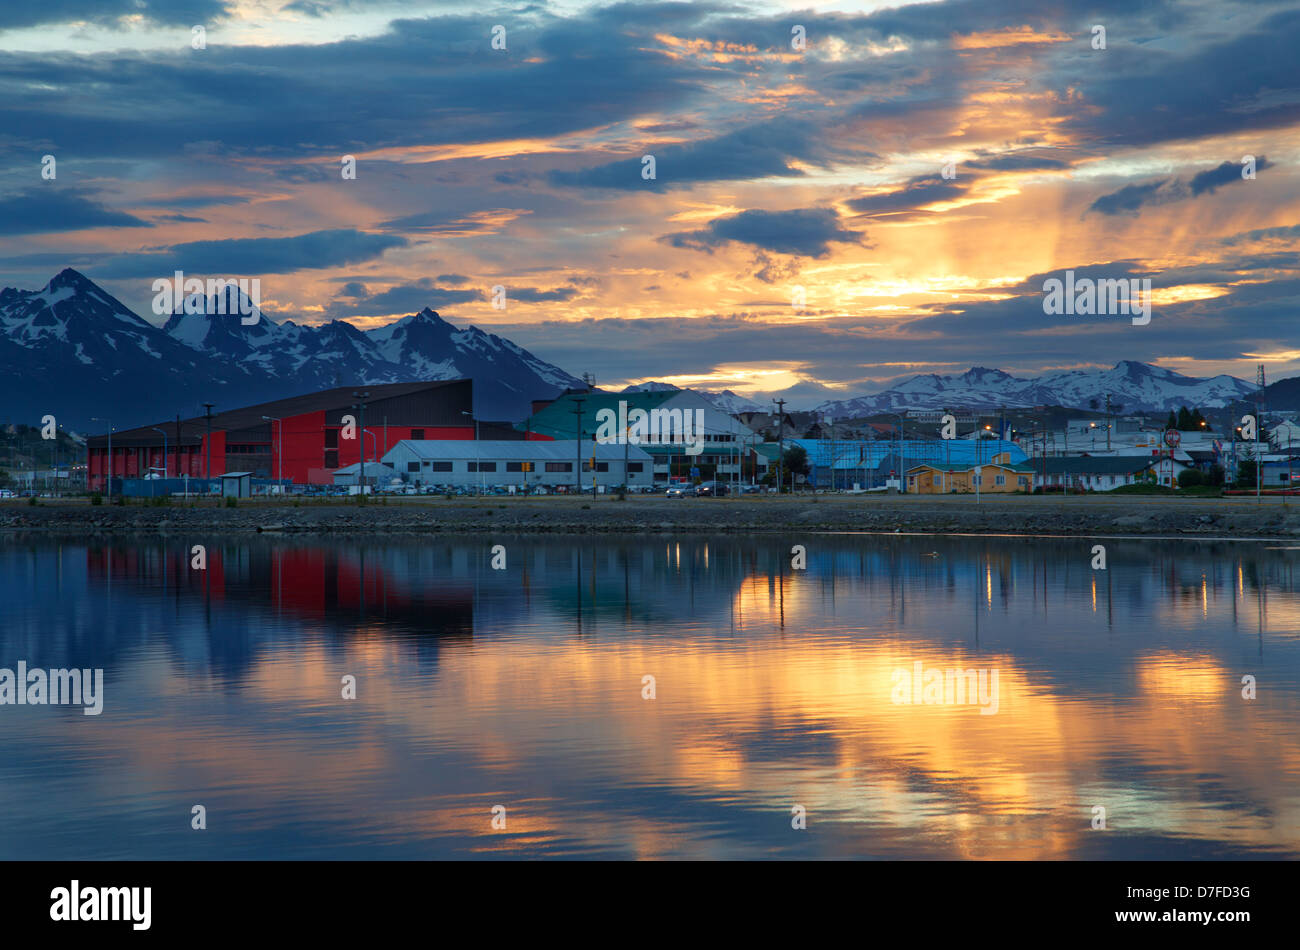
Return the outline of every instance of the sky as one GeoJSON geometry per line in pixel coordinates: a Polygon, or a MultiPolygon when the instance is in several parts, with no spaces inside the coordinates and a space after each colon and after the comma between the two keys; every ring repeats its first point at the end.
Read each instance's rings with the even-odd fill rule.
{"type": "Polygon", "coordinates": [[[351,0],[46,0],[0,6],[0,285],[38,289],[63,267],[74,266],[151,320],[152,282],[182,269],[188,277],[258,277],[267,315],[314,324],[340,318],[369,329],[430,306],[455,325],[477,324],[604,388],[654,380],[760,397],[845,399],[915,375],[989,366],[1022,376],[1141,360],[1191,375],[1300,376],[1300,174],[1300,7],[1288,2],[1201,0],[972,0],[918,3],[460,3],[351,0]],[[1044,313],[1044,282],[1070,271],[1098,279],[1151,279],[1153,319],[1044,313]]]}

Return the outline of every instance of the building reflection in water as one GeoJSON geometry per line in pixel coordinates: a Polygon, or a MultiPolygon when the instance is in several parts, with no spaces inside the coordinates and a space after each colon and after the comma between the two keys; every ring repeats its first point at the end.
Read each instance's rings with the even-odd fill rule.
{"type": "MultiPolygon", "coordinates": [[[[146,835],[141,814],[175,789],[221,789],[213,800],[246,816],[246,828],[209,839],[214,855],[389,856],[544,854],[621,856],[1186,857],[1300,855],[1300,617],[1292,550],[1231,543],[1107,541],[1108,570],[1092,570],[1090,541],[809,535],[801,538],[547,538],[207,541],[203,538],[87,546],[41,543],[0,547],[5,602],[16,607],[0,636],[5,654],[48,666],[105,666],[109,683],[107,728],[88,730],[64,716],[22,719],[26,736],[66,750],[66,764],[85,786],[130,788],[140,807],[125,817],[77,793],[38,794],[35,756],[2,767],[37,854],[60,855],[52,808],[86,809],[89,840],[146,835]],[[997,670],[997,714],[968,705],[893,702],[894,672],[921,668],[997,670]],[[508,805],[508,831],[493,833],[488,819],[493,803],[508,805]],[[808,808],[808,831],[790,831],[791,805],[808,808]],[[190,546],[206,543],[207,571],[190,569],[190,546]],[[358,677],[357,700],[340,701],[342,675],[358,677]],[[490,547],[505,544],[507,569],[492,570],[490,547]],[[1093,806],[1107,808],[1108,831],[1092,831],[1093,806]],[[792,544],[807,547],[807,569],[791,568],[792,544]],[[1242,698],[1244,675],[1257,677],[1259,698],[1242,698]],[[654,676],[656,698],[642,699],[645,676],[654,676]]],[[[146,857],[171,855],[161,840],[146,857]]]]}

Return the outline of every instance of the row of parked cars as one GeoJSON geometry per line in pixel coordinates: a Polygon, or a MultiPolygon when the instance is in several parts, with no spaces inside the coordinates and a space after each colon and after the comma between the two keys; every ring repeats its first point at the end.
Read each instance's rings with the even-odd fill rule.
{"type": "MultiPolygon", "coordinates": [[[[733,493],[733,486],[725,482],[719,481],[705,481],[698,485],[688,484],[679,484],[669,485],[664,492],[669,498],[692,497],[722,497],[733,493]]],[[[761,487],[742,484],[734,487],[734,493],[739,494],[750,494],[762,491],[761,487]]]]}

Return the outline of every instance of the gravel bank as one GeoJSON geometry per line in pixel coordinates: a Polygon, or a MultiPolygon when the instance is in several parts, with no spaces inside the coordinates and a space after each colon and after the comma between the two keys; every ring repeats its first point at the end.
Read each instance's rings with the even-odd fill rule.
{"type": "Polygon", "coordinates": [[[1300,503],[1284,504],[1282,499],[1189,499],[1146,497],[1108,498],[1104,496],[983,498],[979,504],[969,497],[872,496],[748,497],[720,499],[674,499],[645,496],[622,502],[609,498],[392,499],[386,504],[334,503],[245,501],[237,508],[177,502],[167,507],[91,505],[84,501],[0,504],[0,536],[31,533],[68,536],[200,533],[213,535],[267,533],[323,534],[522,533],[619,534],[776,532],[789,530],[1078,535],[1135,535],[1300,538],[1300,503]]]}

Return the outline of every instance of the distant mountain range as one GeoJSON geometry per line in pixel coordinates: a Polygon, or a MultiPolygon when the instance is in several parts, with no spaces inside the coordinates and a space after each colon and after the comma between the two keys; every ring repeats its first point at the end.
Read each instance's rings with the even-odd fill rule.
{"type": "MultiPolygon", "coordinates": [[[[1028,378],[1015,377],[1000,370],[975,367],[959,375],[920,374],[878,393],[845,399],[823,401],[810,410],[818,417],[849,419],[912,409],[988,409],[1054,405],[1081,409],[1088,408],[1094,399],[1101,408],[1108,393],[1114,405],[1122,405],[1127,412],[1162,412],[1181,407],[1220,408],[1254,395],[1255,386],[1239,378],[1224,375],[1201,379],[1136,361],[1122,361],[1108,371],[1075,370],[1028,378]]],[[[694,390],[725,412],[774,411],[770,401],[756,402],[728,390],[718,393],[694,390]]],[[[680,388],[660,381],[627,387],[624,392],[674,390],[680,388]]],[[[786,411],[809,411],[795,403],[787,403],[786,411]]],[[[1281,391],[1285,389],[1284,382],[1273,384],[1281,391]]]]}
{"type": "MultiPolygon", "coordinates": [[[[119,428],[201,413],[203,401],[226,409],[342,385],[473,377],[476,413],[482,418],[518,421],[529,415],[531,401],[554,396],[583,382],[510,341],[472,326],[460,330],[428,309],[366,332],[339,319],[319,326],[274,321],[262,313],[254,324],[242,325],[238,305],[252,306],[229,286],[222,301],[205,300],[197,313],[175,313],[160,328],[149,323],[77,271],[65,268],[40,291],[2,290],[0,299],[0,421],[35,421],[50,413],[64,426],[84,431],[103,431],[108,419],[119,428]]],[[[1025,379],[978,366],[958,375],[919,375],[878,393],[820,403],[812,410],[819,416],[847,419],[909,409],[988,409],[1049,405],[1084,408],[1109,396],[1127,411],[1162,412],[1182,406],[1214,409],[1254,395],[1254,385],[1226,374],[1202,380],[1132,360],[1105,371],[1068,371],[1025,379]]],[[[722,412],[771,411],[773,406],[732,393],[695,390],[722,412]]],[[[1300,389],[1295,379],[1271,385],[1273,408],[1290,408],[1300,389]]],[[[680,389],[670,383],[651,382],[628,387],[625,392],[680,389]]]]}
{"type": "MultiPolygon", "coordinates": [[[[763,405],[741,396],[730,390],[715,392],[704,390],[692,389],[718,410],[730,414],[748,411],[772,411],[772,407],[763,405]]],[[[683,388],[672,384],[657,381],[629,386],[620,391],[625,393],[669,391],[682,391],[683,388]]]]}
{"type": "Polygon", "coordinates": [[[974,367],[959,375],[919,375],[878,393],[849,399],[824,402],[816,406],[814,412],[834,418],[853,418],[906,409],[941,409],[945,408],[988,409],[1052,405],[1087,409],[1094,400],[1100,408],[1108,393],[1113,404],[1122,404],[1126,411],[1162,412],[1182,406],[1205,408],[1224,407],[1255,392],[1254,385],[1235,377],[1224,375],[1201,379],[1128,359],[1105,371],[1074,370],[1027,378],[1016,377],[996,369],[974,367]]]}
{"type": "Polygon", "coordinates": [[[76,270],[64,269],[40,291],[0,290],[0,419],[37,421],[48,412],[61,424],[84,431],[102,431],[106,418],[119,428],[201,413],[203,401],[225,409],[342,385],[473,377],[475,411],[482,419],[519,420],[528,416],[531,400],[552,397],[582,381],[502,338],[473,327],[458,329],[429,309],[365,332],[342,320],[313,327],[271,320],[262,313],[254,324],[242,325],[238,305],[253,309],[234,287],[226,287],[222,311],[212,299],[196,313],[173,313],[161,329],[148,322],[76,270]]]}

